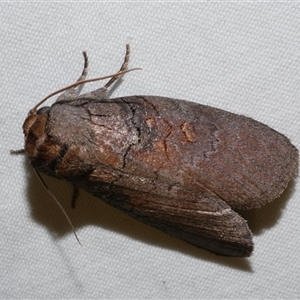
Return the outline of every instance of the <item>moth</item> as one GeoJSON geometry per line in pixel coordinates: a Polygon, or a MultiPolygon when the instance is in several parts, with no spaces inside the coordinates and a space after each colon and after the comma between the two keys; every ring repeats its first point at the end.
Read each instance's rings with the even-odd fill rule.
{"type": "MultiPolygon", "coordinates": [[[[253,249],[252,235],[245,220],[233,210],[257,208],[278,197],[297,173],[299,157],[298,151],[286,137],[265,125],[250,118],[215,108],[186,101],[156,96],[133,96],[108,99],[107,94],[108,88],[120,77],[118,72],[103,88],[81,95],[77,87],[73,87],[61,94],[53,105],[31,109],[23,125],[25,140],[25,151],[33,168],[49,175],[72,183],[75,187],[83,189],[142,222],[196,246],[224,256],[245,257],[249,256],[253,249]]],[[[120,71],[127,69],[130,49],[127,44],[125,59],[120,71]]],[[[84,67],[78,83],[86,78],[88,62],[86,54],[84,67]]]]}

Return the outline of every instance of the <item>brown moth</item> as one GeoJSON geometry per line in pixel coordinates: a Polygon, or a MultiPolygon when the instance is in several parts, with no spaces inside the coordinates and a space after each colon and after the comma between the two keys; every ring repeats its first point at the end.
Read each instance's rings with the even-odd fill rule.
{"type": "MultiPolygon", "coordinates": [[[[119,76],[114,76],[104,87],[79,96],[78,88],[73,87],[61,95],[51,107],[34,108],[30,112],[23,125],[25,137],[25,151],[33,167],[37,170],[57,178],[69,181],[76,187],[81,188],[143,222],[194,245],[225,256],[245,257],[250,255],[253,249],[252,235],[245,220],[233,209],[249,209],[262,206],[280,195],[298,171],[298,151],[286,137],[265,125],[250,118],[200,104],[156,96],[133,96],[107,99],[107,89],[119,76]]],[[[80,81],[86,78],[88,61],[85,55],[85,65],[80,81]]],[[[126,69],[129,56],[129,45],[127,51],[121,70],[126,69]]]]}

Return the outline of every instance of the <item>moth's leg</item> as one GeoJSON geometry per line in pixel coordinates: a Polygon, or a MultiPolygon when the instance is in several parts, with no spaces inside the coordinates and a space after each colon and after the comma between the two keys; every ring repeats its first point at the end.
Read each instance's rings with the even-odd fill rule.
{"type": "Polygon", "coordinates": [[[77,188],[74,184],[73,186],[73,193],[71,205],[71,206],[74,210],[76,206],[76,202],[79,194],[79,191],[78,186],[77,188]]]}
{"type": "Polygon", "coordinates": [[[25,149],[19,149],[17,150],[10,150],[10,154],[25,154],[25,149]]]}
{"type": "MultiPolygon", "coordinates": [[[[117,76],[115,76],[110,79],[105,85],[104,87],[100,88],[89,93],[90,97],[98,99],[105,99],[107,95],[108,88],[117,80],[118,80],[121,75],[117,76]]],[[[130,56],[130,46],[128,43],[126,46],[126,51],[123,63],[119,71],[117,72],[120,72],[126,70],[127,68],[130,56]]]]}
{"type": "MultiPolygon", "coordinates": [[[[69,89],[62,94],[57,98],[56,102],[64,100],[71,100],[75,98],[79,95],[79,85],[78,87],[74,87],[69,89]]],[[[88,70],[88,65],[89,63],[87,54],[84,50],[83,54],[84,58],[84,65],[83,70],[81,75],[76,82],[80,81],[85,80],[88,70]]]]}
{"type": "MultiPolygon", "coordinates": [[[[128,65],[130,54],[130,46],[128,43],[126,46],[126,51],[123,64],[122,65],[119,71],[117,72],[120,72],[126,70],[128,65]]],[[[104,88],[108,89],[121,75],[117,76],[112,77],[105,85],[104,88]]]]}

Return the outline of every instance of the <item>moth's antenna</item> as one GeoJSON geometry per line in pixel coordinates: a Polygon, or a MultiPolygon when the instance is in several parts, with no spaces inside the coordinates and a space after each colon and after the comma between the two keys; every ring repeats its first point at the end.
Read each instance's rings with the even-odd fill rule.
{"type": "Polygon", "coordinates": [[[69,217],[64,209],[60,203],[56,198],[49,188],[47,186],[42,178],[39,173],[39,172],[34,169],[34,170],[36,173],[42,184],[47,191],[56,203],[65,216],[76,238],[79,244],[82,246],[82,245],[77,235],[74,227],[69,217]]]}

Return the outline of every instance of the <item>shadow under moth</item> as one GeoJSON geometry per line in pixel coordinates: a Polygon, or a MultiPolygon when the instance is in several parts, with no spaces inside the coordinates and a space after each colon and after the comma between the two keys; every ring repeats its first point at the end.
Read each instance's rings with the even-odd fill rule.
{"type": "MultiPolygon", "coordinates": [[[[108,88],[121,76],[121,72],[114,75],[103,88],[81,95],[77,87],[70,88],[60,95],[51,107],[46,106],[38,109],[40,103],[31,110],[23,125],[25,140],[25,151],[33,168],[48,175],[71,182],[77,188],[81,188],[137,219],[187,242],[215,253],[226,256],[245,257],[250,255],[253,249],[252,235],[246,222],[234,209],[246,209],[257,208],[278,197],[298,171],[298,151],[290,142],[288,138],[265,125],[250,118],[215,108],[186,101],[156,96],[132,96],[108,99],[107,94],[108,88]]],[[[83,83],[87,73],[88,59],[84,52],[85,59],[84,68],[77,84],[83,83]]],[[[127,68],[129,56],[129,44],[126,53],[120,72],[127,68]]]]}

